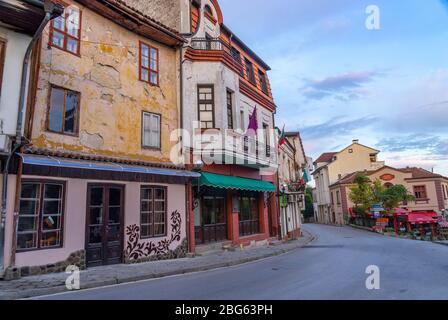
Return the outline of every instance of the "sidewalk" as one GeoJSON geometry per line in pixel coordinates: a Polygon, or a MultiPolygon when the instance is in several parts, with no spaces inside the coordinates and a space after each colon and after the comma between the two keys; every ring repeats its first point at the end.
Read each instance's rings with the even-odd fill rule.
{"type": "MultiPolygon", "coordinates": [[[[169,276],[210,270],[218,268],[233,266],[283,254],[305,246],[315,239],[312,235],[304,231],[304,237],[298,240],[285,243],[280,242],[272,245],[268,245],[256,248],[238,249],[234,251],[220,252],[197,257],[174,260],[161,261],[129,265],[119,265],[91,268],[80,273],[81,290],[85,289],[158,278],[169,276]]],[[[68,275],[64,273],[33,276],[11,281],[0,281],[0,300],[10,300],[66,292],[65,282],[68,275]]]]}

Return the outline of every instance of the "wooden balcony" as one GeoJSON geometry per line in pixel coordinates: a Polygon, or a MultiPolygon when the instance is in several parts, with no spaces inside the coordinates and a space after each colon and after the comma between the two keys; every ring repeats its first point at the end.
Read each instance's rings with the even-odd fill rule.
{"type": "Polygon", "coordinates": [[[198,38],[192,40],[190,46],[187,50],[185,56],[188,59],[192,61],[220,62],[223,63],[238,74],[242,75],[244,71],[243,66],[240,60],[232,54],[232,50],[230,46],[221,39],[210,39],[198,38]]]}

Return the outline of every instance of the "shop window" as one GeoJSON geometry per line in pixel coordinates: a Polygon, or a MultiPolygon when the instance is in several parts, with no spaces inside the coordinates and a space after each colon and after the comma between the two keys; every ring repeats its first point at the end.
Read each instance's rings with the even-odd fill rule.
{"type": "Polygon", "coordinates": [[[140,214],[141,236],[143,238],[165,237],[167,233],[167,189],[163,187],[143,186],[141,189],[141,210],[140,214]]]}
{"type": "Polygon", "coordinates": [[[416,198],[417,202],[419,200],[426,200],[428,199],[427,195],[426,186],[414,186],[414,194],[416,198]]]}
{"type": "Polygon", "coordinates": [[[161,148],[161,115],[157,114],[144,112],[143,114],[142,127],[142,144],[143,148],[148,148],[160,150],[161,148]]]}
{"type": "Polygon", "coordinates": [[[140,42],[140,59],[139,78],[141,81],[146,82],[152,85],[159,86],[159,53],[158,49],[144,43],[140,42]]]}
{"type": "Polygon", "coordinates": [[[64,195],[64,184],[56,182],[32,182],[23,181],[21,186],[19,214],[17,233],[17,251],[22,251],[38,249],[57,248],[62,246],[63,227],[64,195]]]}
{"type": "Polygon", "coordinates": [[[70,6],[65,10],[63,15],[53,20],[50,25],[50,45],[52,46],[76,55],[80,55],[81,13],[79,9],[73,6],[70,6]]]}
{"type": "Polygon", "coordinates": [[[198,87],[198,112],[201,129],[210,129],[215,128],[214,103],[214,85],[203,85],[198,87]]]}
{"type": "Polygon", "coordinates": [[[48,116],[47,129],[52,132],[63,134],[74,135],[78,135],[78,129],[80,101],[80,93],[54,86],[52,86],[50,96],[50,106],[48,112],[48,116]]]}
{"type": "Polygon", "coordinates": [[[239,197],[239,205],[240,209],[239,216],[239,222],[240,236],[247,236],[257,234],[260,232],[260,219],[259,212],[258,193],[243,193],[239,197]]]}

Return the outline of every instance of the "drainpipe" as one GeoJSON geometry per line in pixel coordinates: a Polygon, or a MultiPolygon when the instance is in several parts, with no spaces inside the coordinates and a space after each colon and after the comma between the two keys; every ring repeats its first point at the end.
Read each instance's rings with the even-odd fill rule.
{"type": "Polygon", "coordinates": [[[23,146],[22,138],[23,116],[25,110],[27,81],[28,75],[29,64],[32,51],[46,26],[53,19],[63,14],[64,8],[62,5],[53,3],[49,0],[43,2],[35,0],[26,0],[26,2],[35,6],[43,7],[45,11],[45,16],[28,46],[23,61],[22,75],[20,89],[19,104],[16,134],[15,142],[11,152],[9,154],[4,168],[3,177],[2,200],[0,214],[0,277],[2,276],[5,268],[4,263],[5,226],[6,224],[8,182],[9,166],[15,153],[23,146]]]}

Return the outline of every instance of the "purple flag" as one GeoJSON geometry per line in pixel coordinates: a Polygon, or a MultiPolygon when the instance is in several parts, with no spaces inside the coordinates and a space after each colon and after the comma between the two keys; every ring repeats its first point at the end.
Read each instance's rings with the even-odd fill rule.
{"type": "Polygon", "coordinates": [[[249,125],[246,134],[246,136],[256,136],[258,128],[257,113],[257,108],[256,106],[251,117],[250,118],[249,125]]]}

